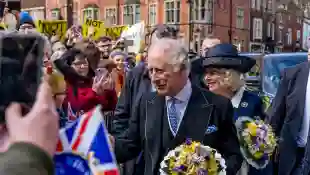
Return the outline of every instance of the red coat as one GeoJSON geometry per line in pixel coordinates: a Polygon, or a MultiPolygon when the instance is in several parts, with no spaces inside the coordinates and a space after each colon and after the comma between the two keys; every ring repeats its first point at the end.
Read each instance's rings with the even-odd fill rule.
{"type": "Polygon", "coordinates": [[[117,95],[115,90],[106,90],[104,94],[102,95],[97,95],[92,89],[92,84],[78,84],[74,86],[70,85],[72,84],[67,83],[66,98],[64,103],[67,107],[68,102],[70,102],[71,107],[75,112],[79,111],[83,111],[86,112],[93,108],[99,104],[103,105],[102,106],[102,110],[105,111],[114,111],[117,101],[117,95]]]}
{"type": "Polygon", "coordinates": [[[63,102],[65,109],[70,101],[71,108],[75,112],[79,112],[81,111],[86,112],[101,103],[103,111],[114,111],[117,101],[117,95],[115,90],[107,91],[102,95],[97,95],[92,89],[92,79],[95,75],[93,70],[90,67],[88,76],[82,76],[76,73],[76,71],[69,65],[74,61],[76,53],[77,54],[82,52],[76,49],[71,49],[61,56],[63,57],[54,61],[54,64],[60,72],[64,75],[66,83],[66,98],[63,102]]]}

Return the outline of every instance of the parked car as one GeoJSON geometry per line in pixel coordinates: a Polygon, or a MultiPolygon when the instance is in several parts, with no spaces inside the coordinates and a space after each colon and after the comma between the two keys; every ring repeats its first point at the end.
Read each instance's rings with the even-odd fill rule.
{"type": "Polygon", "coordinates": [[[255,53],[240,53],[241,55],[250,57],[256,59],[256,64],[249,73],[246,74],[245,77],[247,88],[253,92],[257,93],[262,99],[264,103],[265,109],[266,111],[270,107],[272,100],[275,96],[278,88],[281,77],[281,71],[288,67],[294,66],[303,62],[307,61],[307,52],[296,52],[292,53],[277,53],[273,54],[255,53]]]}
{"type": "Polygon", "coordinates": [[[281,77],[281,73],[284,69],[307,61],[307,52],[296,52],[292,53],[282,53],[270,54],[266,55],[263,57],[263,61],[261,73],[261,78],[262,98],[263,100],[265,105],[265,109],[267,110],[276,94],[280,81],[281,77]]]}

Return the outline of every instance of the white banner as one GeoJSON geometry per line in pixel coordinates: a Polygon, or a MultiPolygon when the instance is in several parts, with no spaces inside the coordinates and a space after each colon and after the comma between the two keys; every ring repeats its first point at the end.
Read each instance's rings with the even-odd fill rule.
{"type": "Polygon", "coordinates": [[[121,37],[123,39],[127,40],[131,40],[133,41],[133,45],[132,46],[128,46],[128,52],[140,53],[139,52],[141,45],[141,43],[144,38],[144,33],[145,25],[143,20],[142,22],[135,24],[130,27],[126,30],[122,32],[121,37]]]}

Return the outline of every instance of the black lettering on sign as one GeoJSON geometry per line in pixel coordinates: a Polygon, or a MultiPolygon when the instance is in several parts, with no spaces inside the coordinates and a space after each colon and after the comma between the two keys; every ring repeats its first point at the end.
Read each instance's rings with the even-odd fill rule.
{"type": "Polygon", "coordinates": [[[95,20],[87,19],[85,23],[86,23],[87,26],[91,26],[95,27],[100,28],[103,22],[101,21],[95,20]]]}
{"type": "Polygon", "coordinates": [[[92,20],[90,19],[86,19],[86,22],[85,22],[87,26],[91,26],[92,20]]]}
{"type": "Polygon", "coordinates": [[[116,27],[106,28],[104,29],[104,33],[107,37],[108,36],[114,40],[121,36],[121,34],[126,28],[126,26],[118,26],[116,27]]]}
{"type": "Polygon", "coordinates": [[[46,21],[42,22],[44,21],[39,21],[39,27],[42,33],[46,34],[50,36],[55,35],[60,35],[61,38],[64,34],[66,30],[66,26],[65,22],[61,21],[46,21]]]}

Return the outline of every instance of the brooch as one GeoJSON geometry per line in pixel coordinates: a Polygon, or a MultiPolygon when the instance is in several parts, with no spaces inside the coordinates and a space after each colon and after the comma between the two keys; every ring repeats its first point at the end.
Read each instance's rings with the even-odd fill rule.
{"type": "Polygon", "coordinates": [[[241,105],[241,107],[246,108],[248,105],[248,103],[246,102],[242,102],[241,105]]]}

